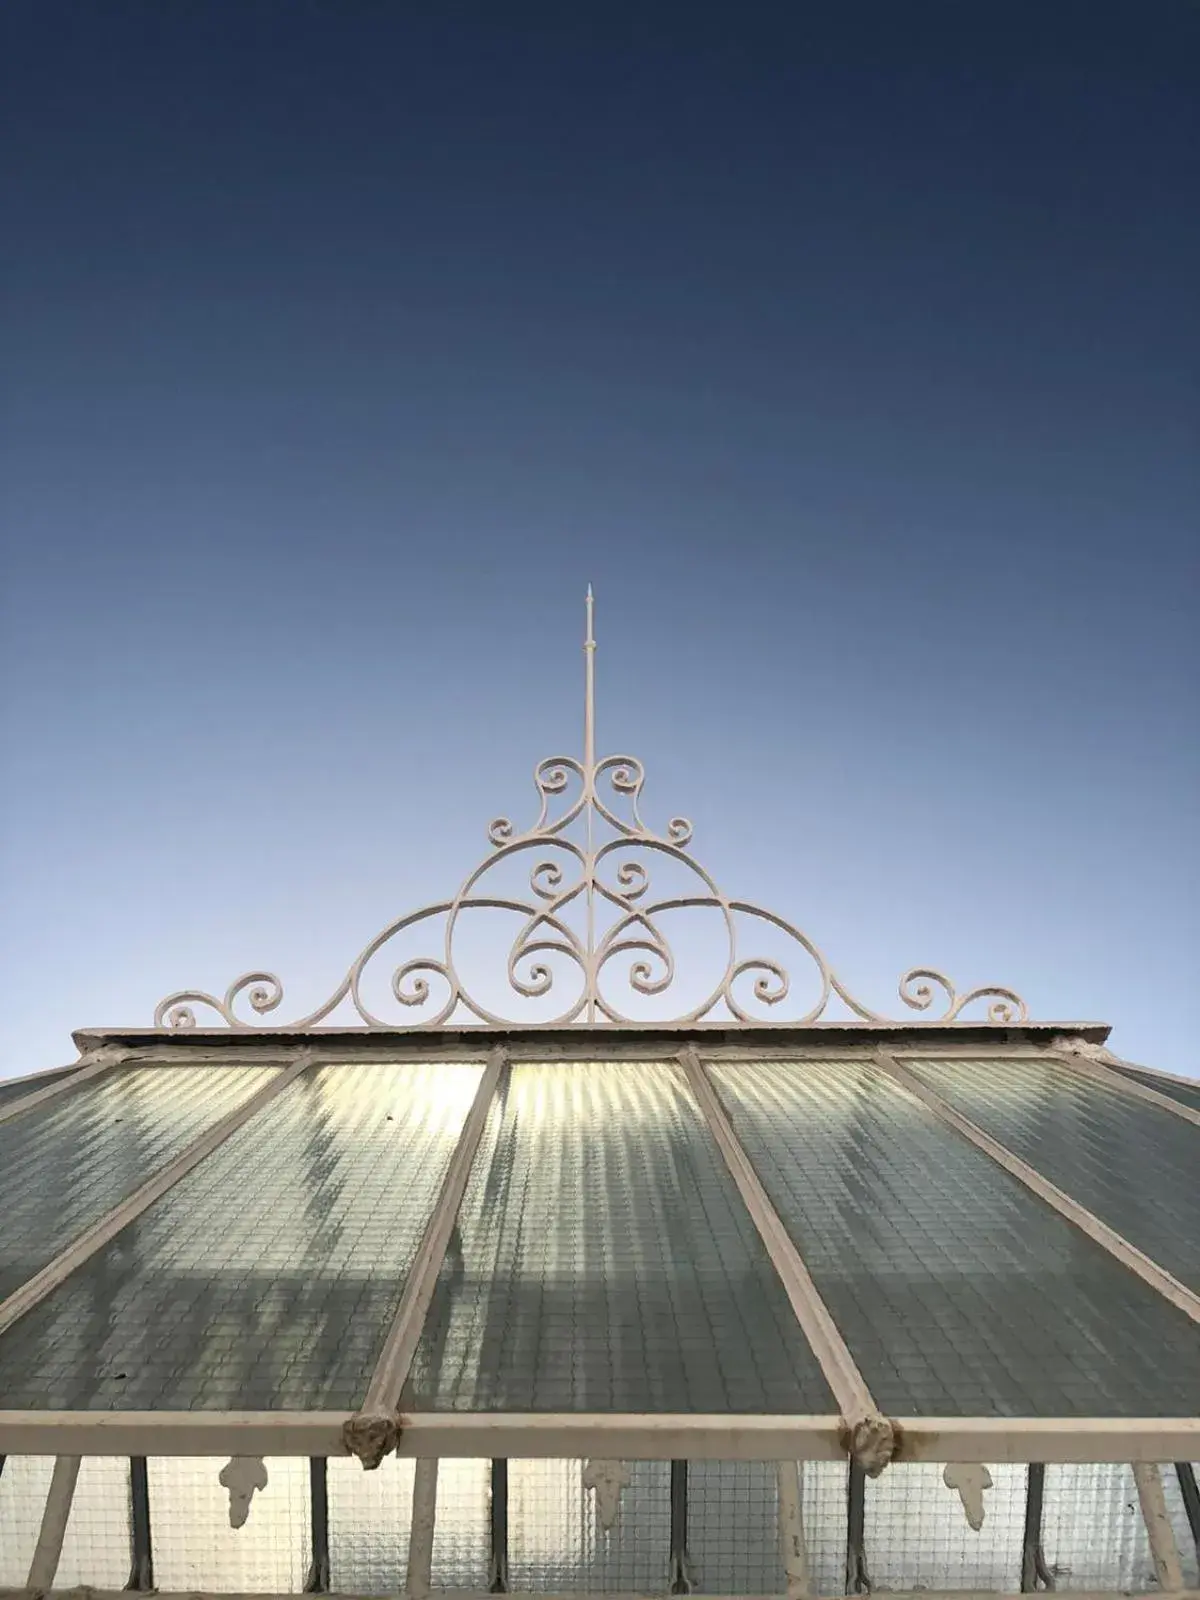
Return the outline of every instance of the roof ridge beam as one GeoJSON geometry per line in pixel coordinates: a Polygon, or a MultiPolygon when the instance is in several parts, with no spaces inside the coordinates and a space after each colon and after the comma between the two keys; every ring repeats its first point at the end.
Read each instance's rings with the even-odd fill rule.
{"type": "Polygon", "coordinates": [[[847,1453],[873,1478],[887,1466],[896,1448],[896,1426],[882,1414],[836,1323],[733,1128],[732,1123],[696,1047],[689,1044],[678,1055],[688,1083],[788,1297],[792,1310],[840,1409],[844,1421],[847,1453]]]}
{"type": "Polygon", "coordinates": [[[926,1107],[936,1117],[1024,1185],[1047,1206],[1076,1227],[1141,1280],[1200,1326],[1200,1297],[1061,1188],[1055,1185],[1033,1166],[956,1109],[912,1071],[886,1052],[878,1051],[875,1058],[876,1067],[926,1107]]]}
{"type": "MultiPolygon", "coordinates": [[[[558,1413],[444,1412],[405,1415],[397,1452],[401,1457],[550,1458],[845,1461],[844,1423],[838,1416],[672,1413],[558,1413]]],[[[349,1454],[342,1435],[348,1412],[0,1411],[0,1449],[10,1454],[161,1455],[229,1459],[231,1455],[340,1457],[349,1454]]],[[[1200,1418],[1192,1417],[905,1417],[898,1425],[897,1462],[1075,1463],[1184,1462],[1200,1458],[1200,1418]]]]}
{"type": "Polygon", "coordinates": [[[1200,1127],[1200,1111],[1114,1069],[1113,1063],[1120,1061],[1103,1047],[1090,1044],[1085,1040],[1055,1039],[1046,1053],[1080,1076],[1154,1105],[1200,1127]]]}
{"type": "Polygon", "coordinates": [[[268,1083],[208,1129],[80,1235],[43,1268],[0,1303],[0,1335],[43,1300],[75,1270],[105,1246],[130,1223],[135,1220],[279,1094],[314,1062],[312,1049],[301,1050],[291,1065],[279,1069],[268,1083]]]}
{"type": "MultiPolygon", "coordinates": [[[[0,1106],[0,1125],[24,1113],[67,1093],[127,1060],[133,1052],[129,1049],[118,1045],[101,1045],[84,1052],[77,1063],[61,1077],[43,1087],[0,1106]]],[[[48,1069],[55,1072],[63,1069],[48,1069]]]]}
{"type": "Polygon", "coordinates": [[[508,1064],[508,1050],[496,1047],[489,1054],[470,1109],[463,1124],[439,1194],[407,1278],[401,1298],[358,1412],[346,1422],[343,1432],[345,1447],[360,1459],[366,1469],[373,1470],[398,1445],[401,1429],[399,1402],[412,1363],[495,1094],[508,1064]]]}

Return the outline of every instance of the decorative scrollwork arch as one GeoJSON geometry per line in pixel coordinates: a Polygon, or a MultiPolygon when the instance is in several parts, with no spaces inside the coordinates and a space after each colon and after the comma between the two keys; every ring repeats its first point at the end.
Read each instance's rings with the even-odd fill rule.
{"type": "MultiPolygon", "coordinates": [[[[782,935],[816,979],[816,1001],[795,1021],[802,1026],[822,1021],[835,999],[856,1019],[875,1024],[890,1020],[857,1001],[812,939],[788,920],[754,903],[728,898],[691,853],[692,822],[674,815],[660,834],[645,825],[641,812],[645,767],[632,755],[594,756],[594,607],[588,589],[584,758],[554,757],[538,762],[533,774],[540,810],[533,825],[521,832],[507,816],[493,819],[486,831],[492,852],[470,872],[454,897],[407,913],[387,925],[363,948],[326,1002],[287,1026],[293,1030],[316,1028],[346,1002],[365,1025],[388,1028],[419,1012],[407,1025],[433,1029],[455,1020],[501,1025],[527,1021],[484,1002],[478,984],[469,982],[457,958],[456,939],[466,913],[495,910],[521,919],[509,945],[504,978],[517,1003],[552,1000],[569,988],[563,1003],[534,1025],[615,1024],[647,1020],[624,1011],[614,997],[612,978],[626,957],[622,980],[630,998],[667,996],[679,977],[675,954],[661,926],[662,917],[679,911],[715,911],[724,940],[724,968],[700,999],[661,1021],[680,1023],[725,1020],[748,1026],[765,1023],[793,991],[793,971],[776,957],[746,946],[746,925],[757,923],[782,935]],[[391,1021],[374,1011],[363,994],[366,967],[400,935],[423,924],[441,928],[440,949],[400,961],[390,975],[390,996],[400,1010],[391,1021]],[[485,880],[497,867],[533,853],[524,894],[489,893],[485,880]],[[698,892],[654,896],[650,862],[658,858],[691,875],[698,892]],[[582,932],[571,920],[582,907],[582,932]],[[576,981],[563,983],[563,966],[576,981]]],[[[197,1027],[197,1006],[235,1030],[271,1024],[284,999],[283,983],[272,971],[252,971],[237,978],[221,996],[198,989],[177,990],[158,1003],[154,1027],[170,1031],[197,1027]],[[254,1016],[239,1014],[243,998],[254,1016]]],[[[918,966],[900,979],[899,998],[911,1011],[932,1012],[939,993],[944,1004],[932,1021],[960,1022],[969,1007],[986,1004],[986,1020],[999,1026],[1027,1021],[1026,1002],[1010,987],[982,986],[960,993],[945,973],[918,966]]]]}

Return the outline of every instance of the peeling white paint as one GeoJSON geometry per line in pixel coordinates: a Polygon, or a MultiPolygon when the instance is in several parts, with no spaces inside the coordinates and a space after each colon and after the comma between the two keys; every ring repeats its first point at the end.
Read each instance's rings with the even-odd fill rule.
{"type": "Polygon", "coordinates": [[[1048,1048],[1076,1054],[1101,1064],[1114,1064],[1117,1058],[1102,1044],[1095,1043],[1078,1036],[1068,1035],[1053,1035],[1050,1040],[1048,1048]]]}
{"type": "Polygon", "coordinates": [[[802,1466],[794,1461],[779,1462],[777,1469],[779,1534],[786,1584],[786,1600],[802,1600],[812,1594],[803,1516],[802,1466]]]}
{"type": "Polygon", "coordinates": [[[969,1526],[976,1532],[981,1531],[985,1518],[984,1491],[993,1488],[993,1481],[987,1466],[975,1463],[951,1463],[946,1466],[943,1473],[943,1480],[947,1487],[958,1492],[969,1526]]]}
{"type": "Polygon", "coordinates": [[[628,1466],[623,1462],[594,1460],[585,1463],[582,1480],[584,1488],[595,1492],[598,1517],[601,1528],[607,1531],[612,1529],[617,1522],[621,1491],[631,1483],[631,1472],[628,1466]]]}
{"type": "Polygon", "coordinates": [[[219,1483],[229,1491],[230,1504],[229,1513],[230,1526],[235,1529],[243,1526],[248,1518],[250,1506],[254,1493],[267,1487],[268,1475],[264,1460],[260,1457],[235,1456],[219,1472],[219,1483]]]}
{"type": "Polygon", "coordinates": [[[430,1593],[433,1549],[436,1528],[439,1463],[437,1457],[422,1457],[415,1462],[409,1548],[405,1592],[408,1600],[426,1600],[430,1593]]]}
{"type": "Polygon", "coordinates": [[[1180,1592],[1185,1587],[1179,1550],[1166,1504],[1161,1469],[1157,1464],[1133,1463],[1132,1469],[1149,1542],[1157,1582],[1165,1592],[1180,1592]]]}

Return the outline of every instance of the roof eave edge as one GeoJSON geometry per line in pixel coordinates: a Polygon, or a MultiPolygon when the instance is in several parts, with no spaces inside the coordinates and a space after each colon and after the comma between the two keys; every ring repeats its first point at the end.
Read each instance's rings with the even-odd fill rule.
{"type": "Polygon", "coordinates": [[[74,1030],[71,1036],[81,1053],[109,1043],[136,1047],[172,1045],[182,1047],[260,1046],[276,1050],[282,1045],[372,1041],[406,1043],[421,1041],[478,1051],[497,1041],[578,1046],[585,1040],[621,1039],[624,1043],[698,1040],[745,1045],[757,1039],[775,1046],[894,1041],[907,1043],[1004,1044],[1046,1044],[1066,1034],[1098,1045],[1107,1042],[1112,1025],[1093,1021],[986,1022],[870,1023],[853,1020],[804,1024],[715,1022],[667,1023],[606,1023],[599,1025],[480,1024],[402,1027],[348,1026],[311,1027],[306,1029],[199,1027],[170,1031],[154,1028],[91,1027],[74,1030]]]}

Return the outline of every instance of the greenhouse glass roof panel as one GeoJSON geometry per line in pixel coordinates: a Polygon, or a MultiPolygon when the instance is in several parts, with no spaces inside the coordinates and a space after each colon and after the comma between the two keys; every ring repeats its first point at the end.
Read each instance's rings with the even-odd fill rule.
{"type": "Polygon", "coordinates": [[[379,1063],[314,1066],[0,1338],[0,1391],[10,1408],[186,1410],[353,1408],[365,1390],[481,1075],[478,1064],[379,1063]]]}
{"type": "Polygon", "coordinates": [[[710,1069],[733,1126],[880,1407],[894,1416],[1191,1416],[1200,1412],[1200,1343],[1194,1323],[965,1141],[870,1064],[848,1060],[714,1064],[710,1069]]]}
{"type": "Polygon", "coordinates": [[[71,1066],[36,1074],[30,1077],[22,1077],[10,1080],[0,1081],[0,1109],[57,1082],[77,1069],[76,1063],[71,1066]]]}
{"type": "Polygon", "coordinates": [[[1123,1075],[1142,1085],[1195,1110],[1200,1112],[1200,1079],[1195,1082],[1185,1082],[1178,1078],[1147,1070],[1143,1071],[1126,1065],[1118,1065],[1114,1068],[1123,1075]]]}
{"type": "Polygon", "coordinates": [[[1193,1290],[1200,1290],[1200,1128],[1146,1101],[1079,1076],[1059,1062],[1030,1056],[973,1060],[906,1057],[905,1065],[947,1102],[1009,1148],[1193,1290]]]}
{"type": "MultiPolygon", "coordinates": [[[[244,1066],[193,1068],[182,1066],[144,1067],[133,1065],[114,1068],[0,1124],[0,1302],[42,1268],[63,1248],[215,1122],[244,1102],[273,1075],[270,1067],[244,1066]]],[[[27,1095],[46,1086],[36,1081],[26,1086],[27,1095]]]]}
{"type": "Polygon", "coordinates": [[[492,1109],[403,1401],[411,1410],[829,1413],[837,1409],[766,1252],[678,1067],[668,1062],[515,1064],[492,1109]]]}

